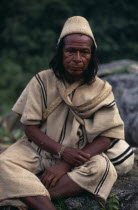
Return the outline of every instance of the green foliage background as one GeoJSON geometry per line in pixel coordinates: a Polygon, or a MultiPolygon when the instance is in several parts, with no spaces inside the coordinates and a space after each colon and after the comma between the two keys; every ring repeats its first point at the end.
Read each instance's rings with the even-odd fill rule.
{"type": "Polygon", "coordinates": [[[138,34],[138,11],[137,13],[138,4],[137,0],[118,0],[114,1],[110,0],[52,0],[6,0],[1,0],[0,5],[0,58],[0,71],[1,75],[0,80],[0,112],[4,113],[5,107],[9,108],[16,100],[31,77],[37,72],[48,68],[48,64],[57,42],[59,34],[66,19],[71,16],[78,15],[86,17],[90,23],[97,41],[98,49],[97,53],[100,63],[108,62],[112,60],[126,58],[137,60],[138,54],[138,44],[137,40],[138,34]]]}

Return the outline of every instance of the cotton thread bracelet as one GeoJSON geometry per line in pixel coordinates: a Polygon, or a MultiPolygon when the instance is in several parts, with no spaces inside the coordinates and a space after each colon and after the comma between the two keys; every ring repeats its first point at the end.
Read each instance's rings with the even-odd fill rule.
{"type": "Polygon", "coordinates": [[[62,155],[66,147],[62,145],[62,146],[59,152],[58,153],[59,158],[61,158],[62,155]]]}

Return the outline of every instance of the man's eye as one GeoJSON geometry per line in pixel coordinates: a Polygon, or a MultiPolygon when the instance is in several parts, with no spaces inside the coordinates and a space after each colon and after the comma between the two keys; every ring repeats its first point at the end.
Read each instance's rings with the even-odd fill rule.
{"type": "Polygon", "coordinates": [[[73,49],[69,49],[68,52],[73,53],[76,51],[73,49]]]}
{"type": "Polygon", "coordinates": [[[86,50],[85,51],[84,49],[81,53],[86,54],[90,52],[86,50]]]}

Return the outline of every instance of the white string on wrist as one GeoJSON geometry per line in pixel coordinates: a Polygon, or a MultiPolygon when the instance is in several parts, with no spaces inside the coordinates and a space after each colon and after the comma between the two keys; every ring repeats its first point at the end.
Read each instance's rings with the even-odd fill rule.
{"type": "Polygon", "coordinates": [[[66,147],[62,145],[62,146],[59,152],[58,153],[59,158],[61,158],[62,155],[66,147]]]}

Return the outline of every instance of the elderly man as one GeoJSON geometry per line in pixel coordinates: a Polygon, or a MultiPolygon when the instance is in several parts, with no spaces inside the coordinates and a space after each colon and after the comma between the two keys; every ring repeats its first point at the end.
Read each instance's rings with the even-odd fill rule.
{"type": "Polygon", "coordinates": [[[20,120],[24,126],[26,135],[1,154],[0,201],[0,205],[3,206],[7,205],[23,207],[30,207],[34,209],[49,210],[56,209],[50,200],[56,198],[57,196],[66,197],[77,194],[83,190],[87,190],[98,198],[106,200],[117,177],[117,173],[126,173],[132,168],[134,157],[133,152],[129,146],[124,140],[124,126],[119,114],[110,85],[96,76],[98,68],[95,56],[95,51],[97,47],[93,34],[86,19],[82,17],[76,16],[68,19],[64,26],[59,39],[55,55],[50,63],[50,69],[45,71],[39,72],[29,83],[12,109],[21,116],[20,120]],[[41,181],[36,175],[43,171],[41,181]]]}

